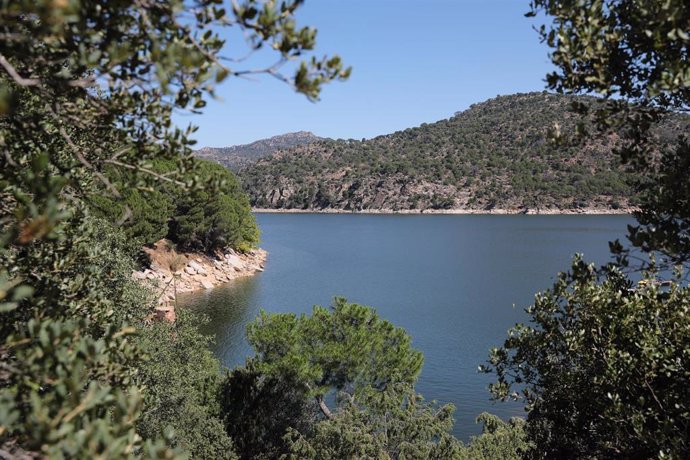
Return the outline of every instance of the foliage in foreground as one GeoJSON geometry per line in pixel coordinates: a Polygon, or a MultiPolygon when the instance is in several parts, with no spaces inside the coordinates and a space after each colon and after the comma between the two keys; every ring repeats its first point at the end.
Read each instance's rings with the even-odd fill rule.
{"type": "MultiPolygon", "coordinates": [[[[12,456],[30,455],[51,458],[171,458],[181,452],[170,449],[174,442],[159,432],[142,435],[145,425],[138,426],[143,408],[152,422],[158,391],[152,390],[156,383],[145,376],[141,343],[134,337],[151,308],[147,298],[131,281],[132,264],[125,256],[128,244],[106,223],[94,221],[86,204],[93,193],[106,193],[115,198],[141,202],[138,196],[127,197],[109,180],[108,170],[132,171],[138,184],[154,187],[162,182],[186,185],[178,177],[189,169],[193,128],[179,129],[170,122],[173,110],[199,112],[216,83],[247,71],[222,65],[218,55],[224,43],[217,33],[219,27],[232,26],[243,31],[248,41],[235,50],[239,55],[265,46],[280,63],[298,59],[315,47],[315,29],[297,27],[293,16],[302,1],[271,2],[239,1],[226,11],[217,0],[121,1],[1,0],[0,5],[0,190],[0,446],[12,456]],[[172,174],[157,174],[151,164],[164,159],[175,164],[172,174]],[[150,387],[141,388],[139,378],[150,387]]],[[[311,99],[316,99],[323,84],[349,75],[337,57],[299,62],[286,77],[271,66],[271,72],[311,99]]],[[[191,406],[204,403],[192,394],[183,408],[192,425],[216,409],[191,406]]],[[[200,429],[177,443],[206,456],[192,435],[206,436],[200,429]]],[[[220,433],[206,448],[229,445],[220,433]]],[[[141,233],[160,231],[153,224],[141,233]]]]}
{"type": "Polygon", "coordinates": [[[3,366],[0,398],[3,450],[16,453],[27,452],[52,458],[85,458],[95,455],[116,458],[139,454],[167,457],[173,454],[160,444],[143,446],[134,426],[142,408],[142,394],[135,382],[141,351],[134,336],[134,323],[150,304],[145,293],[131,279],[132,261],[123,255],[124,239],[108,232],[106,223],[88,219],[81,221],[74,217],[54,242],[35,242],[29,250],[6,252],[3,260],[17,273],[27,274],[23,281],[31,286],[26,298],[2,305],[3,366]]]}
{"type": "MultiPolygon", "coordinates": [[[[636,225],[629,226],[629,241],[646,256],[636,261],[620,242],[610,244],[617,261],[598,272],[577,257],[570,273],[562,274],[552,290],[536,296],[535,304],[527,309],[532,325],[516,325],[501,349],[492,350],[489,368],[499,377],[492,390],[496,398],[516,397],[528,402],[527,437],[531,443],[526,455],[531,458],[688,458],[690,451],[690,302],[687,279],[680,276],[690,262],[690,190],[688,128],[685,124],[661,151],[654,149],[654,123],[690,110],[690,62],[687,57],[690,46],[690,4],[683,0],[632,2],[616,0],[565,2],[532,0],[529,15],[553,20],[539,29],[542,40],[553,49],[551,59],[557,69],[546,77],[549,88],[567,94],[602,94],[605,102],[596,107],[575,103],[573,109],[583,115],[578,124],[579,135],[585,139],[592,132],[604,138],[620,133],[615,146],[622,163],[646,179],[639,183],[641,200],[636,225]],[[642,271],[642,281],[635,284],[622,271],[642,271]],[[667,283],[660,283],[674,265],[678,273],[667,283]],[[654,269],[654,262],[661,262],[664,272],[654,269]]],[[[562,140],[556,129],[556,140],[562,140]]]]}
{"type": "Polygon", "coordinates": [[[343,397],[336,415],[323,419],[314,425],[312,433],[305,435],[290,427],[285,436],[290,452],[283,458],[297,459],[385,458],[396,459],[450,459],[459,457],[462,445],[450,434],[453,424],[453,406],[449,404],[441,407],[425,403],[410,384],[397,384],[380,391],[367,390],[357,398],[343,397]]]}
{"type": "Polygon", "coordinates": [[[524,428],[525,423],[522,418],[515,417],[506,422],[494,415],[487,413],[481,413],[477,419],[477,423],[482,423],[482,435],[472,437],[470,443],[460,451],[458,458],[464,460],[520,460],[530,445],[527,439],[524,428]]]}
{"type": "Polygon", "coordinates": [[[452,436],[454,406],[426,402],[413,388],[421,369],[422,355],[411,347],[411,340],[405,331],[380,318],[371,308],[336,298],[331,309],[315,306],[311,315],[279,314],[262,314],[248,329],[249,340],[257,355],[248,361],[246,367],[237,369],[228,375],[223,386],[223,409],[227,429],[231,432],[241,458],[326,459],[358,458],[413,459],[517,458],[518,452],[525,444],[520,421],[503,422],[487,414],[479,418],[484,425],[484,433],[465,446],[452,436]]]}
{"type": "Polygon", "coordinates": [[[528,410],[526,430],[532,444],[530,458],[652,458],[657,457],[686,458],[690,453],[690,338],[690,288],[675,282],[660,287],[655,273],[648,273],[637,285],[615,268],[610,268],[601,279],[592,266],[577,258],[570,272],[562,275],[552,289],[536,296],[534,305],[526,309],[532,324],[515,326],[502,348],[492,350],[489,369],[496,373],[498,380],[492,387],[493,397],[525,400],[528,410]]]}
{"type": "Polygon", "coordinates": [[[172,429],[171,445],[191,454],[192,458],[225,459],[237,458],[231,438],[223,425],[220,400],[221,382],[220,364],[209,349],[209,339],[198,331],[198,320],[191,311],[179,310],[175,323],[157,322],[148,327],[142,329],[138,344],[147,357],[140,365],[136,381],[143,389],[143,408],[141,416],[137,422],[137,432],[146,439],[158,437],[159,433],[172,429]]]}
{"type": "Polygon", "coordinates": [[[690,129],[686,121],[679,132],[671,133],[668,145],[659,153],[654,146],[656,123],[690,111],[690,4],[685,0],[622,1],[618,0],[586,0],[578,2],[557,2],[549,0],[532,0],[530,15],[549,18],[554,22],[539,27],[541,38],[552,49],[551,60],[557,69],[546,76],[548,87],[561,93],[580,94],[599,94],[605,97],[605,103],[595,107],[575,103],[573,108],[582,115],[578,128],[584,138],[598,137],[607,138],[616,132],[620,137],[615,146],[620,160],[632,170],[649,180],[640,183],[641,211],[636,214],[638,225],[632,227],[630,237],[632,243],[646,251],[659,251],[672,263],[686,263],[690,261],[690,187],[688,133],[690,129]],[[586,126],[585,119],[594,119],[595,123],[586,126]]]}

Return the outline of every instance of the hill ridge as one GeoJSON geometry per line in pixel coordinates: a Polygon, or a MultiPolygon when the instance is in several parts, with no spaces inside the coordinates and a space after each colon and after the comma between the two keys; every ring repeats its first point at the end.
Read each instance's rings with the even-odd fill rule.
{"type": "MultiPolygon", "coordinates": [[[[329,209],[351,211],[376,210],[462,210],[489,211],[493,209],[520,210],[613,210],[628,209],[636,204],[632,186],[638,178],[626,172],[612,152],[617,137],[591,138],[582,144],[568,143],[555,147],[546,134],[557,122],[563,133],[573,132],[580,116],[569,111],[572,101],[599,103],[598,99],[586,96],[569,96],[543,92],[534,92],[501,96],[473,105],[449,118],[365,140],[324,140],[277,151],[241,171],[240,178],[255,208],[313,210],[329,209]]],[[[677,116],[657,131],[661,138],[679,130],[677,116]]]]}
{"type": "Polygon", "coordinates": [[[246,144],[236,145],[225,147],[202,147],[194,152],[194,156],[204,159],[216,162],[236,172],[262,158],[270,155],[279,150],[292,147],[306,144],[323,139],[309,131],[295,131],[297,132],[286,133],[259,140],[246,144]]]}

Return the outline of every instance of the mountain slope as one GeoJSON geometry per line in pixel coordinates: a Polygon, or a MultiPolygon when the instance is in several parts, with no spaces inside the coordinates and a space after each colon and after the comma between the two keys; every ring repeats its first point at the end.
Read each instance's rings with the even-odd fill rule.
{"type": "Polygon", "coordinates": [[[259,159],[270,155],[279,150],[312,143],[323,139],[310,132],[301,131],[275,136],[270,138],[257,141],[249,144],[218,148],[210,147],[205,147],[194,152],[194,155],[200,158],[216,162],[234,171],[238,171],[243,168],[255,162],[259,159]]]}
{"type": "MultiPolygon", "coordinates": [[[[615,138],[591,139],[581,145],[563,145],[556,148],[547,138],[547,131],[557,122],[564,133],[573,130],[579,116],[568,111],[573,97],[542,92],[501,96],[473,106],[451,118],[363,141],[345,140],[325,140],[278,152],[245,169],[240,176],[254,206],[262,208],[363,210],[464,209],[470,210],[519,209],[561,210],[587,208],[603,210],[624,208],[631,205],[631,176],[621,168],[611,151],[615,138]]],[[[595,103],[593,98],[579,98],[595,103]]]]}

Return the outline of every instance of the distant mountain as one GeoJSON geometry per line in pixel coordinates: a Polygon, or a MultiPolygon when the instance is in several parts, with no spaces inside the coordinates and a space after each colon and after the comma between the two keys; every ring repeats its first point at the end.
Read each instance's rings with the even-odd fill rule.
{"type": "Polygon", "coordinates": [[[323,139],[310,132],[302,131],[275,136],[267,139],[259,140],[249,144],[215,148],[213,147],[204,147],[194,152],[194,155],[200,158],[213,161],[219,163],[236,172],[254,163],[259,159],[270,155],[279,150],[312,143],[323,139]]]}
{"type": "MultiPolygon", "coordinates": [[[[625,172],[611,150],[617,136],[591,138],[583,144],[553,145],[546,134],[557,123],[563,133],[572,132],[579,117],[569,110],[575,97],[581,101],[596,104],[595,98],[559,95],[543,92],[501,96],[473,106],[451,118],[363,141],[347,140],[323,140],[280,151],[244,169],[239,176],[255,207],[296,209],[383,210],[463,209],[472,210],[581,210],[586,208],[600,210],[623,209],[635,203],[631,185],[637,178],[625,172]]],[[[670,121],[656,130],[661,142],[688,126],[687,118],[670,117],[670,121]]]]}

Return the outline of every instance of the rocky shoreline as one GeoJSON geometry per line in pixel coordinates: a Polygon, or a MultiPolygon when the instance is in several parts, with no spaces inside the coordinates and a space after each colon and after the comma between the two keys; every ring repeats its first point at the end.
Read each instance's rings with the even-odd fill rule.
{"type": "Polygon", "coordinates": [[[253,208],[251,212],[258,213],[314,214],[386,214],[417,215],[421,214],[462,215],[578,215],[628,215],[638,210],[636,208],[626,207],[621,209],[603,208],[552,209],[527,208],[515,209],[500,209],[496,208],[488,210],[476,209],[407,209],[403,210],[383,209],[365,209],[356,211],[332,208],[320,209],[291,209],[253,208]]]}
{"type": "Polygon", "coordinates": [[[164,319],[168,321],[176,321],[175,306],[177,294],[212,288],[238,278],[252,275],[263,270],[268,253],[264,250],[259,248],[243,253],[228,249],[213,256],[194,252],[178,253],[170,242],[166,240],[160,240],[151,247],[143,248],[150,260],[150,267],[140,271],[134,271],[131,277],[148,285],[156,295],[157,303],[153,317],[157,319],[164,319]]]}

